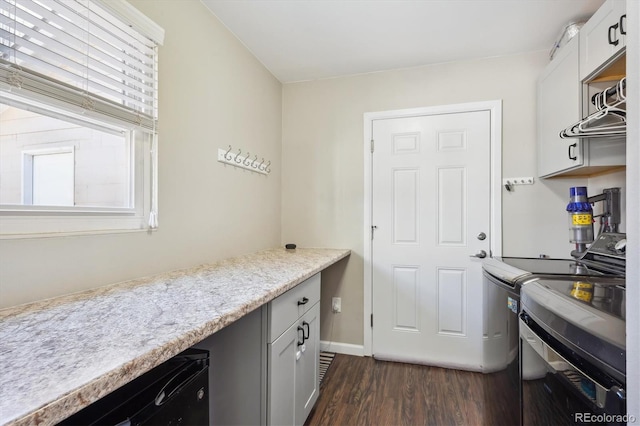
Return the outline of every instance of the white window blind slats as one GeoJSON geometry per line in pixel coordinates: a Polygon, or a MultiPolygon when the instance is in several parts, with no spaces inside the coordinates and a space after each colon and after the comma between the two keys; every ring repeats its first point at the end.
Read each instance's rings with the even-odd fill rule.
{"type": "MultiPolygon", "coordinates": [[[[47,79],[60,85],[51,92],[52,96],[60,93],[61,88],[73,92],[63,97],[73,99],[72,105],[87,105],[87,96],[95,99],[90,102],[94,112],[101,112],[113,117],[110,102],[115,103],[118,120],[127,109],[131,115],[127,122],[140,122],[142,117],[155,119],[157,115],[157,47],[155,42],[140,34],[95,2],[87,0],[0,0],[0,40],[1,68],[10,70],[0,76],[0,81],[15,86],[15,75],[21,75],[28,80],[32,77],[40,83],[47,79]]],[[[21,85],[19,89],[27,98],[30,88],[34,90],[34,95],[40,99],[47,91],[42,89],[40,84],[21,85]]]]}
{"type": "Polygon", "coordinates": [[[79,118],[71,116],[64,111],[60,110],[49,104],[47,105],[37,105],[32,102],[28,103],[21,102],[19,99],[4,97],[2,100],[3,104],[50,117],[56,118],[68,122],[76,124],[80,126],[91,128],[99,131],[115,135],[121,135],[125,132],[122,130],[123,126],[119,123],[118,128],[110,127],[102,122],[88,120],[86,116],[79,118]]]}
{"type": "MultiPolygon", "coordinates": [[[[17,29],[21,33],[20,45],[14,48],[16,54],[16,58],[20,57],[24,63],[32,57],[36,60],[48,63],[54,67],[58,67],[62,71],[66,71],[75,77],[68,79],[67,84],[82,83],[87,74],[89,78],[101,82],[106,86],[117,87],[126,92],[133,87],[135,92],[139,92],[142,98],[152,103],[153,98],[147,94],[153,91],[153,82],[152,77],[147,76],[142,80],[126,75],[123,69],[114,69],[105,59],[106,57],[101,55],[97,60],[73,48],[54,40],[47,43],[38,43],[38,37],[39,33],[19,23],[16,23],[17,29]],[[31,53],[19,55],[25,49],[31,53]],[[92,70],[98,71],[102,75],[91,72],[92,70]]],[[[0,28],[0,32],[6,40],[11,38],[11,34],[0,28]]]]}
{"type": "Polygon", "coordinates": [[[18,102],[22,104],[21,108],[28,109],[23,105],[35,105],[45,109],[48,104],[55,110],[60,112],[67,111],[70,117],[86,117],[91,121],[108,123],[123,128],[142,128],[153,132],[157,129],[156,118],[140,114],[132,114],[130,109],[99,98],[92,98],[91,107],[87,106],[87,95],[83,92],[67,86],[61,83],[52,83],[47,76],[42,76],[35,72],[29,71],[21,71],[5,66],[4,61],[0,60],[0,91],[3,103],[12,104],[18,102]],[[16,78],[20,80],[19,87],[14,84],[16,78]]]}
{"type": "MultiPolygon", "coordinates": [[[[93,30],[97,29],[102,31],[106,41],[113,39],[117,39],[116,43],[120,44],[124,43],[139,52],[140,55],[153,55],[155,43],[143,37],[133,29],[123,24],[120,20],[111,18],[107,19],[102,15],[109,14],[105,10],[98,7],[98,3],[90,2],[88,11],[90,24],[93,30]]],[[[63,4],[68,6],[74,4],[63,0],[63,4]]]]}
{"type": "MultiPolygon", "coordinates": [[[[87,68],[88,74],[82,77],[88,85],[87,89],[89,93],[93,93],[116,103],[121,103],[126,106],[136,110],[145,115],[152,116],[151,112],[153,108],[154,102],[153,94],[141,91],[132,91],[130,86],[125,85],[116,81],[109,87],[109,81],[101,81],[102,74],[96,72],[91,68],[98,63],[91,59],[87,68]]],[[[30,65],[30,69],[39,73],[55,77],[60,82],[73,85],[78,76],[72,72],[59,65],[70,62],[72,62],[63,57],[58,58],[62,61],[58,64],[51,64],[50,62],[40,61],[37,57],[27,55],[17,51],[15,57],[18,64],[29,61],[30,65]]],[[[35,45],[34,49],[43,50],[35,45]]],[[[78,88],[84,92],[84,88],[78,88]]]]}
{"type": "MultiPolygon", "coordinates": [[[[32,12],[42,15],[48,24],[47,31],[52,33],[53,37],[40,37],[42,43],[46,43],[48,39],[63,46],[68,46],[84,55],[86,54],[89,47],[89,55],[103,60],[108,64],[121,57],[123,52],[115,46],[122,44],[118,39],[108,36],[108,33],[97,27],[92,28],[88,32],[65,20],[51,12],[33,3],[32,12]],[[88,47],[86,38],[88,34],[91,39],[88,47]],[[101,35],[105,40],[100,39],[101,35]]],[[[145,50],[131,59],[137,60],[137,63],[120,63],[123,71],[142,81],[152,81],[153,71],[153,48],[143,45],[145,50]],[[141,56],[147,61],[139,61],[141,56]]],[[[37,25],[33,20],[37,18],[17,7],[16,16],[26,22],[31,22],[33,26],[37,25]]],[[[21,24],[21,28],[26,26],[21,24]]]]}
{"type": "MultiPolygon", "coordinates": [[[[121,62],[116,62],[118,57],[122,56],[122,52],[93,35],[104,32],[96,27],[89,33],[85,32],[85,36],[90,40],[80,40],[51,25],[47,28],[47,32],[52,32],[53,38],[31,28],[42,28],[36,24],[32,23],[28,26],[23,24],[18,19],[13,28],[18,31],[16,36],[18,47],[35,49],[31,42],[49,49],[49,53],[44,54],[36,49],[37,57],[42,58],[49,58],[55,59],[57,55],[62,57],[61,61],[72,60],[76,61],[77,65],[65,63],[65,67],[77,70],[76,74],[79,75],[78,84],[81,88],[83,74],[79,74],[86,66],[87,53],[89,58],[96,58],[96,64],[94,68],[101,68],[105,74],[110,76],[116,84],[121,80],[135,87],[148,86],[153,90],[153,64],[138,62],[137,66],[144,68],[145,74],[132,66],[121,62]],[[111,50],[111,57],[94,47],[100,45],[105,48],[111,50]],[[109,70],[106,66],[115,64],[119,65],[118,69],[109,70]]],[[[16,16],[26,22],[30,19],[33,23],[33,16],[17,8],[16,16]]],[[[74,27],[69,22],[67,28],[74,27]]],[[[152,57],[146,60],[151,61],[152,57]]]]}
{"type": "Polygon", "coordinates": [[[117,0],[92,0],[92,2],[99,5],[113,16],[117,18],[120,23],[126,27],[145,35],[149,39],[159,46],[163,45],[165,33],[163,28],[159,26],[152,20],[139,11],[127,1],[117,0]]]}
{"type": "MultiPolygon", "coordinates": [[[[83,40],[87,33],[87,28],[82,29],[45,8],[41,7],[37,3],[33,3],[31,10],[41,16],[50,23],[49,30],[54,31],[54,34],[68,45],[73,46],[78,50],[77,46],[81,46],[86,50],[86,40],[83,40]],[[74,39],[77,40],[74,44],[74,39]]],[[[91,35],[96,37],[92,39],[91,46],[95,46],[100,49],[109,54],[114,58],[118,58],[122,55],[122,51],[113,46],[118,46],[121,42],[104,30],[94,27],[89,32],[91,35]],[[104,38],[107,41],[103,41],[100,37],[104,38]]],[[[152,45],[140,43],[136,40],[128,40],[135,43],[135,47],[140,53],[144,57],[152,58],[154,53],[152,45]]],[[[153,73],[153,66],[144,62],[140,62],[136,65],[143,69],[145,73],[153,73]]],[[[135,67],[131,67],[133,71],[137,71],[135,67]]]]}
{"type": "Polygon", "coordinates": [[[107,13],[93,2],[88,2],[84,0],[48,0],[42,3],[45,7],[32,0],[23,1],[9,0],[1,0],[12,7],[15,2],[18,8],[27,12],[32,16],[29,20],[41,21],[45,23],[44,28],[57,27],[81,40],[86,37],[87,32],[92,33],[97,29],[102,29],[105,40],[111,44],[118,45],[124,43],[129,45],[144,55],[153,55],[153,42],[143,37],[116,19],[106,19],[95,12],[107,13]]]}

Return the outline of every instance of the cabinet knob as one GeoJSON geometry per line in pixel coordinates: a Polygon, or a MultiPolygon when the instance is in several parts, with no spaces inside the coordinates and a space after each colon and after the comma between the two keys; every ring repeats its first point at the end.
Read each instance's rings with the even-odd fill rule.
{"type": "MultiPolygon", "coordinates": [[[[302,326],[298,326],[297,329],[298,332],[302,331],[302,340],[298,339],[297,344],[298,347],[303,346],[306,339],[304,329],[302,326]]],[[[298,335],[299,337],[299,334],[298,335]]]]}
{"type": "Polygon", "coordinates": [[[307,304],[309,300],[307,297],[303,297],[302,299],[297,302],[298,306],[307,304]]]}
{"type": "Polygon", "coordinates": [[[305,340],[309,339],[310,331],[310,325],[308,322],[304,321],[303,322],[303,327],[306,327],[306,335],[303,328],[303,334],[304,340],[305,340]]]}
{"type": "Polygon", "coordinates": [[[619,26],[621,35],[626,35],[626,19],[627,15],[625,14],[620,17],[619,26]]]}

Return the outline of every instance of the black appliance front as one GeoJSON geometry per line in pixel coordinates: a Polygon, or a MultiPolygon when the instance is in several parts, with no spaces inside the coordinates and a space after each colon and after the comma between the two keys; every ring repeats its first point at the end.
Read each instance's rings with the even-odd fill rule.
{"type": "Polygon", "coordinates": [[[485,372],[483,379],[483,393],[484,397],[483,424],[498,426],[511,426],[520,424],[520,399],[518,337],[518,312],[520,301],[520,296],[518,292],[487,272],[483,272],[483,284],[485,288],[485,293],[489,299],[487,302],[492,308],[487,319],[487,332],[486,341],[484,346],[485,372]]]}
{"type": "Polygon", "coordinates": [[[520,359],[522,422],[523,426],[544,425],[622,425],[627,423],[624,384],[597,368],[562,344],[539,325],[523,310],[520,314],[520,359]]]}
{"type": "Polygon", "coordinates": [[[203,426],[209,424],[208,378],[209,366],[209,351],[197,349],[188,349],[101,399],[60,423],[60,425],[102,425],[125,426],[150,425],[167,425],[203,426]]]}

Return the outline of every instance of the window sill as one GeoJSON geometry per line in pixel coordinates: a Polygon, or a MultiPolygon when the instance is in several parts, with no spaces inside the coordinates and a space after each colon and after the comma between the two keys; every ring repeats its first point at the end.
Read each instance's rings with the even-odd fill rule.
{"type": "Polygon", "coordinates": [[[11,240],[40,239],[57,238],[65,237],[84,236],[116,234],[143,233],[151,233],[156,232],[159,228],[148,228],[130,229],[116,229],[104,230],[82,231],[77,231],[42,233],[9,234],[0,234],[0,241],[11,240]]]}
{"type": "Polygon", "coordinates": [[[0,214],[0,240],[62,237],[62,236],[108,234],[149,231],[151,229],[148,225],[148,217],[133,213],[100,213],[86,214],[82,216],[66,213],[50,214],[46,216],[37,214],[24,215],[5,211],[0,214]]]}

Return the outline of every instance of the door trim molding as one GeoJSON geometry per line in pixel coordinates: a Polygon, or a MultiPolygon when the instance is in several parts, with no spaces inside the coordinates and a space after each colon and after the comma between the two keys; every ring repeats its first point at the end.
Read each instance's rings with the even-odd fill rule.
{"type": "Polygon", "coordinates": [[[502,136],[502,100],[489,101],[416,108],[364,113],[364,142],[363,146],[364,160],[364,238],[363,250],[364,270],[364,356],[372,356],[372,329],[371,325],[372,305],[372,245],[371,236],[372,216],[372,162],[371,144],[374,120],[377,120],[441,114],[486,111],[490,111],[490,231],[490,248],[492,256],[500,256],[502,252],[502,205],[501,192],[502,170],[501,166],[502,136]]]}

